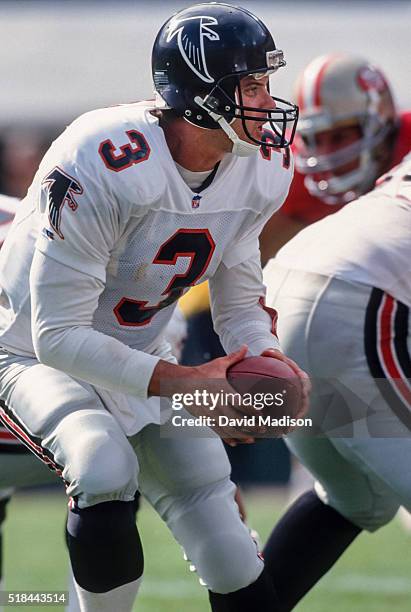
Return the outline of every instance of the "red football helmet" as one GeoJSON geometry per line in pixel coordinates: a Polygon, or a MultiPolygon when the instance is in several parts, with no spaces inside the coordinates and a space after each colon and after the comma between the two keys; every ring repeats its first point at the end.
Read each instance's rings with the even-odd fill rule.
{"type": "Polygon", "coordinates": [[[389,158],[392,140],[397,128],[397,116],[391,92],[383,73],[364,59],[342,55],[323,55],[308,64],[296,82],[296,99],[300,107],[300,116],[295,143],[295,154],[296,167],[305,177],[305,184],[309,192],[329,204],[344,204],[369,191],[389,158]],[[351,129],[350,140],[338,146],[330,147],[326,150],[320,145],[321,139],[331,134],[337,143],[336,132],[350,127],[358,130],[351,129]]]}

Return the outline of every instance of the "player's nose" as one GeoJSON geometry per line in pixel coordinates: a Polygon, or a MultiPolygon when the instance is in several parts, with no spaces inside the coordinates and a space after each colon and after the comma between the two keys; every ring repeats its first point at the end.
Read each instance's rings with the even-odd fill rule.
{"type": "Polygon", "coordinates": [[[271,110],[274,110],[276,107],[276,103],[272,96],[270,95],[269,91],[265,90],[265,94],[264,103],[265,108],[267,108],[271,110]]]}

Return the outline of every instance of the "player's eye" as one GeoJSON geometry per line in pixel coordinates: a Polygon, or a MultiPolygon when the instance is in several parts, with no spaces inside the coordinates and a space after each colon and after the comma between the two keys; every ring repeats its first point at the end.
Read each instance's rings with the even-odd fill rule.
{"type": "Polygon", "coordinates": [[[245,94],[249,96],[251,96],[256,95],[259,89],[260,88],[256,85],[251,85],[253,86],[248,86],[245,90],[245,94]]]}

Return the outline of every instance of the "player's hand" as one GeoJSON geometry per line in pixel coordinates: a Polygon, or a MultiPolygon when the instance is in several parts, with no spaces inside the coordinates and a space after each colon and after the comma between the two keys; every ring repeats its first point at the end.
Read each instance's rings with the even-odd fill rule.
{"type": "MultiPolygon", "coordinates": [[[[227,372],[230,367],[245,358],[248,348],[245,344],[238,350],[223,357],[212,360],[195,368],[194,381],[197,381],[197,388],[202,382],[209,392],[222,392],[224,396],[234,394],[235,400],[230,403],[230,405],[221,404],[217,406],[215,411],[216,415],[226,416],[232,419],[240,419],[246,416],[255,416],[255,411],[253,406],[243,406],[238,392],[231,386],[227,380],[227,372]]],[[[212,429],[230,445],[234,447],[237,443],[250,444],[256,440],[248,432],[244,433],[240,427],[226,426],[228,427],[216,426],[212,429]]],[[[186,409],[195,416],[204,415],[204,408],[193,406],[186,409]]]]}
{"type": "MultiPolygon", "coordinates": [[[[249,431],[243,432],[241,424],[234,426],[219,423],[219,416],[224,416],[230,419],[241,419],[245,416],[254,416],[255,412],[253,406],[242,406],[241,401],[241,396],[229,383],[227,379],[227,371],[231,366],[245,358],[248,348],[244,346],[237,351],[225,356],[195,367],[186,367],[180,366],[160,360],[154,370],[149,387],[149,394],[170,397],[176,393],[193,394],[197,391],[207,390],[208,394],[213,393],[215,397],[230,398],[230,403],[218,402],[212,411],[209,406],[194,404],[185,406],[186,410],[195,417],[213,417],[216,423],[211,427],[221,438],[227,439],[229,444],[234,445],[238,442],[245,443],[251,443],[255,441],[249,431]]],[[[260,432],[257,427],[255,433],[263,433],[263,428],[260,432]]]]}
{"type": "Polygon", "coordinates": [[[303,418],[307,414],[309,407],[309,396],[311,389],[311,383],[308,374],[303,370],[292,360],[285,355],[280,351],[276,349],[267,349],[261,353],[261,356],[276,358],[285,363],[295,372],[297,377],[300,379],[302,391],[302,400],[301,407],[295,418],[303,418]]]}

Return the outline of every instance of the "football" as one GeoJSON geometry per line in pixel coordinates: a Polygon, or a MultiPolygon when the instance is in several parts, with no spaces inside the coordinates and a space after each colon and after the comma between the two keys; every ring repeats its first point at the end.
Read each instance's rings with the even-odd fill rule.
{"type": "Polygon", "coordinates": [[[298,424],[293,422],[301,408],[302,398],[302,388],[300,380],[290,366],[275,358],[260,356],[248,357],[233,365],[227,372],[227,378],[232,387],[241,394],[246,405],[253,405],[255,409],[255,424],[256,428],[263,426],[267,427],[267,431],[262,433],[260,437],[277,437],[283,435],[298,424]]]}

